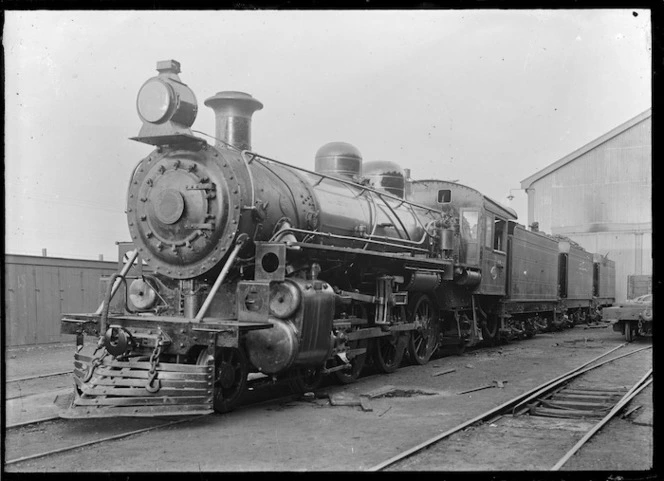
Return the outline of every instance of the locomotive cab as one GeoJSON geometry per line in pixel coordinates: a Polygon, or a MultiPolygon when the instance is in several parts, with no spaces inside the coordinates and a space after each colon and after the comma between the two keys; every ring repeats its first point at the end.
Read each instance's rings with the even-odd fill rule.
{"type": "Polygon", "coordinates": [[[431,179],[431,180],[408,181],[408,198],[421,204],[439,208],[443,213],[453,219],[456,218],[455,257],[464,278],[458,280],[462,284],[473,287],[476,294],[497,295],[505,295],[505,271],[507,252],[507,222],[516,219],[516,213],[511,209],[502,205],[472,188],[457,183],[431,179]]]}

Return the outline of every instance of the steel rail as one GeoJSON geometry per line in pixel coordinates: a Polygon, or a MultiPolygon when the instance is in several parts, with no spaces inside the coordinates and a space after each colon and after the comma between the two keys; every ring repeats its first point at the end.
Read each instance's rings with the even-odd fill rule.
{"type": "MultiPolygon", "coordinates": [[[[583,368],[619,349],[629,344],[627,342],[620,345],[568,372],[544,383],[516,397],[445,432],[435,436],[387,460],[368,469],[368,471],[379,471],[400,461],[472,425],[495,417],[502,414],[536,393],[539,395],[556,387],[563,379],[567,380],[575,375],[579,375],[587,371],[581,371],[583,368]]],[[[644,348],[632,351],[622,356],[610,359],[595,367],[614,361],[627,355],[630,355],[653,346],[648,346],[644,348]]]]}
{"type": "MultiPolygon", "coordinates": [[[[191,418],[183,419],[151,427],[111,436],[83,443],[46,452],[6,461],[4,465],[12,464],[48,456],[88,446],[129,436],[134,434],[138,434],[181,423],[188,422],[207,416],[207,414],[191,418]]],[[[252,407],[257,407],[267,404],[272,404],[280,402],[288,402],[296,400],[300,398],[302,394],[289,394],[277,398],[264,400],[238,407],[238,411],[252,407]]],[[[45,418],[14,424],[16,425],[6,426],[7,429],[24,426],[30,424],[34,424],[56,419],[60,419],[59,415],[54,417],[45,418]]]]}
{"type": "Polygon", "coordinates": [[[619,359],[636,353],[648,349],[652,348],[652,346],[646,346],[604,361],[601,363],[579,370],[578,369],[574,372],[559,377],[556,381],[552,381],[550,385],[531,395],[513,408],[513,415],[519,409],[523,407],[526,403],[540,396],[561,384],[573,378],[581,375],[589,371],[619,359]]]}
{"type": "Polygon", "coordinates": [[[631,400],[646,387],[652,383],[652,368],[621,398],[621,399],[608,414],[587,432],[551,469],[551,471],[557,471],[598,431],[607,423],[631,400]]]}
{"type": "Polygon", "coordinates": [[[18,423],[5,425],[5,429],[12,429],[32,424],[38,424],[52,420],[60,419],[60,415],[52,415],[50,416],[31,420],[23,421],[18,423]]]}
{"type": "Polygon", "coordinates": [[[137,430],[127,432],[90,441],[45,452],[5,461],[5,466],[52,455],[104,442],[119,439],[133,435],[154,430],[157,429],[195,420],[207,415],[201,415],[190,419],[184,419],[175,421],[137,430]]]}
{"type": "Polygon", "coordinates": [[[21,382],[34,379],[50,377],[53,377],[72,373],[72,370],[67,370],[69,371],[64,371],[53,373],[36,375],[13,379],[8,379],[7,378],[6,383],[17,382],[21,382]]]}

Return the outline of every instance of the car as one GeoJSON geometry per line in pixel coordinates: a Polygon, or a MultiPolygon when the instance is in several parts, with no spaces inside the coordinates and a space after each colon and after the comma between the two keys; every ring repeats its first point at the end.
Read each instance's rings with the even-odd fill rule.
{"type": "Polygon", "coordinates": [[[614,331],[623,333],[627,342],[631,342],[637,335],[643,336],[652,335],[652,322],[653,312],[652,303],[653,301],[652,294],[646,294],[611,307],[607,307],[602,310],[602,319],[612,323],[614,331]]]}

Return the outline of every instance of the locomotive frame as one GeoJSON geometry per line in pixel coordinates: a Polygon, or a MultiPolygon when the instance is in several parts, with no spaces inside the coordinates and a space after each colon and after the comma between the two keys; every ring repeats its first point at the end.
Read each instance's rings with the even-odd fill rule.
{"type": "Polygon", "coordinates": [[[148,80],[138,93],[137,108],[144,125],[135,140],[155,146],[155,150],[137,165],[129,181],[127,212],[131,242],[119,244],[124,267],[106,282],[103,302],[95,313],[62,315],[61,332],[76,335],[74,401],[61,417],[144,416],[194,414],[230,411],[240,400],[252,375],[273,383],[285,378],[296,392],[312,390],[328,373],[344,384],[355,381],[368,361],[384,374],[396,371],[406,353],[415,364],[426,364],[439,347],[457,349],[534,334],[597,316],[598,308],[613,301],[611,289],[597,283],[612,277],[613,263],[564,240],[527,230],[516,222],[516,213],[469,187],[439,180],[413,181],[391,162],[363,163],[358,150],[346,143],[334,142],[319,149],[314,171],[287,164],[251,151],[251,116],[263,104],[243,92],[221,92],[206,100],[217,116],[215,147],[190,131],[197,111],[194,93],[179,79],[180,64],[171,60],[157,63],[159,75],[148,80]],[[85,335],[99,339],[93,356],[81,354],[85,335]]]}

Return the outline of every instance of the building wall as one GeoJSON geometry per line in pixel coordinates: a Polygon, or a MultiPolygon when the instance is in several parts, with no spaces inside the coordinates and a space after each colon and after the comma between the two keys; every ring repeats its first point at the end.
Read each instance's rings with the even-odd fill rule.
{"type": "Polygon", "coordinates": [[[647,118],[576,158],[533,183],[529,192],[529,222],[538,221],[540,230],[569,237],[590,251],[608,255],[616,264],[616,297],[618,301],[625,300],[627,293],[627,275],[652,275],[652,149],[651,145],[652,117],[647,118]]]}
{"type": "Polygon", "coordinates": [[[73,313],[94,312],[100,304],[100,279],[102,275],[110,275],[118,270],[118,262],[92,261],[17,255],[5,255],[5,287],[4,298],[5,346],[16,346],[71,341],[73,336],[60,334],[60,318],[62,313],[73,313]]]}

